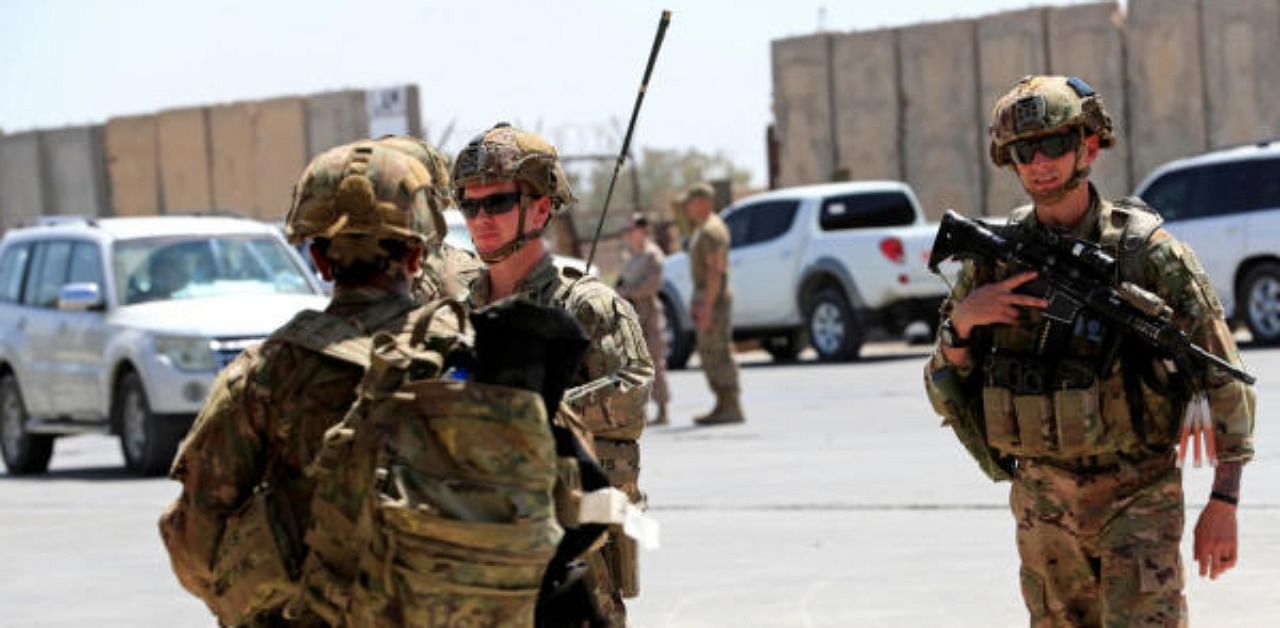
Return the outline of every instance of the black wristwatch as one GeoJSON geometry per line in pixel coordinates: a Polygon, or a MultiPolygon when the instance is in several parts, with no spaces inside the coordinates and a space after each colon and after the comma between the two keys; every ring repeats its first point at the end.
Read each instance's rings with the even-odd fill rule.
{"type": "Polygon", "coordinates": [[[968,339],[961,338],[951,318],[944,318],[939,326],[938,335],[943,345],[953,348],[966,348],[970,347],[968,339]]]}

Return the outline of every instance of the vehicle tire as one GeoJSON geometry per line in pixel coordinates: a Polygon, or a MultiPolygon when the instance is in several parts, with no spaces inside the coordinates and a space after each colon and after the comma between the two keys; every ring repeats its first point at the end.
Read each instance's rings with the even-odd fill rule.
{"type": "Polygon", "coordinates": [[[47,469],[52,454],[55,435],[35,434],[27,432],[25,427],[28,417],[16,377],[11,374],[6,374],[0,380],[0,450],[9,475],[28,475],[44,473],[47,469]]]}
{"type": "Polygon", "coordinates": [[[761,342],[762,347],[767,351],[775,362],[784,363],[794,362],[806,345],[807,340],[804,328],[800,328],[785,334],[764,338],[761,342]]]}
{"type": "Polygon", "coordinates": [[[817,292],[809,302],[806,309],[806,331],[820,361],[847,361],[857,358],[864,339],[864,333],[845,297],[838,289],[826,288],[817,292]]]}
{"type": "Polygon", "coordinates": [[[1264,262],[1252,268],[1242,280],[1238,300],[1243,306],[1243,318],[1253,337],[1254,342],[1261,345],[1273,345],[1280,344],[1280,263],[1272,262],[1264,262]]]}
{"type": "Polygon", "coordinates": [[[128,470],[143,476],[155,476],[167,473],[183,434],[166,425],[162,418],[152,413],[141,378],[136,373],[130,372],[123,376],[116,387],[113,416],[119,431],[122,451],[128,470]]]}
{"type": "Polygon", "coordinates": [[[666,354],[665,359],[668,370],[679,370],[685,367],[694,348],[695,338],[693,331],[684,329],[681,325],[677,310],[667,297],[661,298],[664,316],[664,326],[663,331],[666,347],[666,354]]]}

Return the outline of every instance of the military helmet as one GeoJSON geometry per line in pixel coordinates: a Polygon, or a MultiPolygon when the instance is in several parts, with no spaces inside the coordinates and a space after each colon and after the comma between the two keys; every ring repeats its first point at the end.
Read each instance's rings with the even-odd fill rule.
{"type": "Polygon", "coordinates": [[[1038,75],[1024,77],[1007,93],[996,102],[989,131],[990,139],[989,151],[990,157],[996,166],[1007,166],[1013,162],[1006,147],[1017,140],[1053,134],[1068,128],[1079,128],[1098,137],[1100,148],[1110,148],[1116,141],[1110,118],[1104,109],[1102,99],[1088,83],[1076,77],[1038,75]]]}
{"type": "Polygon", "coordinates": [[[429,188],[429,204],[436,233],[443,234],[447,233],[447,226],[443,212],[452,204],[449,165],[447,157],[424,140],[416,137],[397,135],[386,135],[377,140],[377,144],[391,147],[413,157],[425,166],[431,175],[433,183],[429,188]]]}
{"type": "Polygon", "coordinates": [[[379,141],[363,140],[333,148],[317,156],[304,170],[294,189],[292,206],[285,220],[285,234],[291,243],[298,244],[310,238],[323,238],[331,241],[327,256],[337,264],[346,264],[358,261],[372,261],[388,256],[378,241],[391,240],[425,243],[442,237],[433,214],[433,205],[447,187],[447,181],[439,181],[424,163],[407,153],[379,141]]]}
{"type": "Polygon", "coordinates": [[[558,211],[576,202],[561,165],[555,147],[538,135],[512,127],[509,123],[502,122],[472,139],[459,154],[453,166],[453,187],[455,198],[462,198],[466,186],[509,181],[522,182],[531,188],[536,195],[550,197],[554,211],[558,211]]]}

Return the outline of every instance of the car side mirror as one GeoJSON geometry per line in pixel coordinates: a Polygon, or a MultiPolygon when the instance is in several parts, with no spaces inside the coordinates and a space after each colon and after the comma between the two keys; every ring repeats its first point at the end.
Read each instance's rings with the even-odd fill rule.
{"type": "Polygon", "coordinates": [[[100,310],[105,308],[105,303],[99,284],[91,282],[78,282],[63,285],[59,290],[57,308],[62,311],[77,311],[100,310]]]}

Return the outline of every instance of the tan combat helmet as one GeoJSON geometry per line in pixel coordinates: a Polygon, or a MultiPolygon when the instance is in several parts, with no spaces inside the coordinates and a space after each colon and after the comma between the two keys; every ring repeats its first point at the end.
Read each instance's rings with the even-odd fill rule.
{"type": "MultiPolygon", "coordinates": [[[[1078,132],[1077,140],[1083,140],[1086,135],[1097,135],[1100,148],[1110,148],[1116,141],[1111,120],[1104,108],[1101,96],[1086,82],[1076,77],[1036,75],[1024,77],[995,103],[990,130],[989,156],[997,167],[1012,166],[1015,160],[1013,144],[1018,141],[1059,134],[1066,130],[1074,130],[1078,132]]],[[[1079,163],[1084,154],[1084,141],[1076,141],[1076,167],[1073,175],[1055,195],[1059,197],[1080,184],[1088,176],[1089,168],[1079,168],[1079,163]]]]}
{"type": "Polygon", "coordinates": [[[448,232],[443,211],[452,205],[450,182],[451,180],[448,158],[424,140],[412,136],[388,135],[378,139],[377,144],[393,148],[409,155],[424,165],[431,174],[433,183],[429,189],[429,202],[435,229],[442,237],[448,232]]]}
{"type": "Polygon", "coordinates": [[[459,154],[453,165],[452,184],[455,200],[461,202],[467,186],[513,181],[520,183],[525,192],[519,204],[519,220],[516,238],[493,251],[480,254],[485,263],[497,263],[508,257],[526,243],[540,236],[546,224],[525,231],[525,217],[529,196],[550,198],[553,215],[560,213],[576,202],[558,157],[555,147],[538,135],[512,127],[509,123],[502,122],[472,139],[459,154]]]}
{"type": "Polygon", "coordinates": [[[285,234],[291,243],[298,244],[310,238],[329,240],[326,257],[341,267],[358,262],[374,262],[390,256],[380,241],[397,240],[424,245],[439,239],[443,234],[436,216],[443,208],[440,204],[447,193],[448,179],[441,180],[419,159],[382,141],[363,140],[333,148],[316,157],[306,168],[295,186],[292,206],[285,220],[285,234]]]}

